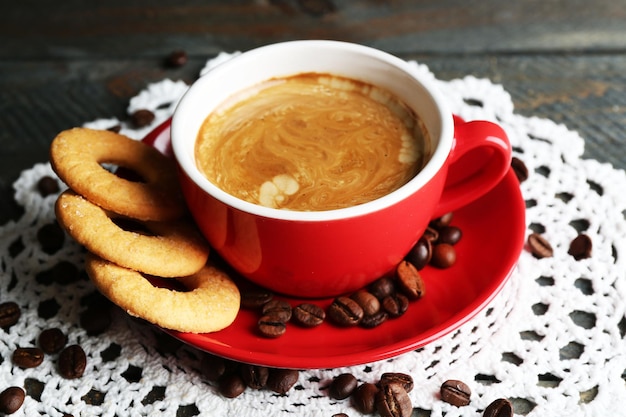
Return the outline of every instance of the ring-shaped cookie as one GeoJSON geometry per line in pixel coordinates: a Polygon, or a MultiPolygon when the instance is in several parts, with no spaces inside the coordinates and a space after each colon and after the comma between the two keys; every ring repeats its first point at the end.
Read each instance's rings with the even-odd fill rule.
{"type": "Polygon", "coordinates": [[[197,273],[187,277],[176,278],[188,291],[179,291],[156,287],[138,272],[127,269],[97,257],[88,253],[86,261],[86,271],[100,292],[131,315],[142,318],[147,321],[164,328],[183,332],[206,333],[221,330],[229,326],[236,318],[240,305],[240,294],[236,285],[223,271],[207,265],[197,273]]]}
{"type": "Polygon", "coordinates": [[[193,224],[185,219],[165,222],[139,222],[149,233],[127,230],[115,223],[116,215],[107,211],[83,197],[70,190],[66,190],[58,198],[55,205],[55,213],[58,221],[71,236],[91,252],[105,259],[122,266],[148,274],[163,277],[173,277],[190,275],[200,270],[206,263],[209,253],[209,246],[193,224]]]}
{"type": "Polygon", "coordinates": [[[185,211],[184,201],[181,193],[174,161],[144,143],[110,131],[81,128],[74,128],[60,133],[53,141],[50,148],[50,159],[53,170],[74,191],[106,209],[122,215],[141,220],[163,221],[181,217],[185,211]],[[143,181],[131,181],[120,177],[104,168],[102,164],[111,164],[126,168],[139,174],[143,181]]]}

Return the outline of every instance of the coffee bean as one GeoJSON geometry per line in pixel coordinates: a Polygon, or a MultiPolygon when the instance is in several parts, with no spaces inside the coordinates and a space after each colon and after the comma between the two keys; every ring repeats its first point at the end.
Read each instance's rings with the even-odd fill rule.
{"type": "Polygon", "coordinates": [[[53,254],[57,252],[63,245],[65,238],[64,232],[58,224],[59,223],[54,222],[45,225],[40,228],[37,233],[37,239],[40,244],[43,251],[48,254],[53,254]]]}
{"type": "Polygon", "coordinates": [[[407,310],[409,305],[409,301],[407,297],[400,293],[396,293],[385,297],[382,301],[382,307],[384,311],[388,314],[390,318],[396,318],[402,316],[407,310]]]}
{"type": "Polygon", "coordinates": [[[450,212],[445,214],[438,218],[432,220],[429,224],[429,226],[435,229],[439,230],[443,227],[450,225],[452,221],[454,215],[453,212],[450,212]]]}
{"type": "Polygon", "coordinates": [[[247,386],[254,389],[259,389],[264,388],[266,384],[269,376],[269,370],[267,367],[248,364],[242,364],[240,368],[240,374],[242,379],[247,386]]]}
{"type": "Polygon", "coordinates": [[[550,243],[541,235],[537,233],[531,233],[527,239],[528,246],[533,256],[539,259],[553,256],[553,249],[550,243]]]}
{"type": "Polygon", "coordinates": [[[58,193],[60,190],[59,184],[58,184],[57,180],[50,176],[43,176],[38,180],[37,185],[37,189],[39,193],[42,197],[46,197],[46,196],[58,193]]]}
{"type": "Polygon", "coordinates": [[[482,417],[513,417],[513,408],[512,403],[507,399],[501,398],[493,401],[485,410],[482,417]]]}
{"type": "Polygon", "coordinates": [[[145,127],[149,125],[153,122],[155,118],[155,114],[151,111],[147,109],[139,109],[131,114],[131,120],[133,124],[136,128],[141,128],[145,127]]]}
{"type": "Polygon", "coordinates": [[[446,243],[451,245],[455,245],[460,241],[462,237],[462,233],[461,229],[455,226],[448,225],[439,230],[439,237],[437,243],[446,243]]]}
{"type": "Polygon", "coordinates": [[[390,384],[400,384],[404,388],[407,393],[412,391],[414,384],[413,378],[409,375],[404,373],[394,372],[384,373],[382,374],[379,382],[379,386],[390,384]]]}
{"type": "Polygon", "coordinates": [[[457,380],[447,380],[441,385],[440,390],[440,395],[442,400],[448,403],[458,407],[465,406],[470,403],[471,391],[469,387],[464,382],[457,380]]]}
{"type": "Polygon", "coordinates": [[[166,64],[168,67],[175,68],[182,67],[187,63],[188,59],[187,53],[183,50],[175,50],[170,53],[166,59],[166,64]]]}
{"type": "Polygon", "coordinates": [[[427,227],[422,236],[423,237],[427,240],[432,243],[436,242],[439,238],[439,234],[438,230],[433,227],[429,226],[430,227],[427,227]]]}
{"type": "Polygon", "coordinates": [[[435,267],[443,269],[451,267],[456,261],[456,251],[452,245],[445,243],[433,245],[433,252],[431,260],[431,264],[435,267]]]}
{"type": "Polygon", "coordinates": [[[574,257],[577,261],[591,257],[592,249],[592,240],[588,235],[584,234],[579,234],[576,238],[572,240],[569,247],[568,254],[574,257]]]}
{"type": "Polygon", "coordinates": [[[376,408],[381,417],[411,417],[413,409],[411,401],[405,389],[399,384],[386,384],[388,385],[381,386],[375,400],[376,408]]]}
{"type": "Polygon", "coordinates": [[[295,384],[298,380],[299,376],[299,371],[292,369],[285,369],[271,368],[269,372],[269,376],[266,384],[267,388],[275,392],[280,394],[284,394],[290,390],[295,384]]]}
{"type": "Polygon", "coordinates": [[[13,364],[21,368],[34,368],[40,365],[43,361],[44,357],[44,353],[42,349],[35,347],[19,347],[14,350],[12,357],[13,364]]]}
{"type": "Polygon", "coordinates": [[[227,369],[227,360],[221,357],[209,354],[205,354],[202,358],[201,363],[201,369],[202,375],[206,377],[210,381],[217,381],[226,373],[227,369]]]}
{"type": "Polygon", "coordinates": [[[246,389],[247,387],[242,378],[238,373],[231,373],[226,375],[220,379],[218,384],[220,393],[225,397],[230,398],[235,398],[242,394],[246,389]]]}
{"type": "Polygon", "coordinates": [[[25,392],[22,388],[15,386],[11,386],[0,393],[0,413],[8,415],[14,413],[20,409],[25,399],[25,392]]]}
{"type": "Polygon", "coordinates": [[[360,322],[359,321],[359,326],[366,328],[374,328],[384,323],[388,319],[388,315],[385,311],[381,310],[376,313],[372,315],[364,315],[360,322]]]}
{"type": "Polygon", "coordinates": [[[278,316],[274,314],[266,314],[259,319],[257,323],[257,329],[260,334],[261,335],[268,338],[276,338],[282,336],[286,331],[286,323],[278,316]]]}
{"type": "Polygon", "coordinates": [[[334,414],[330,417],[350,417],[347,414],[343,413],[336,413],[338,414],[334,414]]]}
{"type": "Polygon", "coordinates": [[[363,310],[356,301],[344,296],[341,296],[336,298],[328,308],[328,315],[335,324],[342,326],[353,326],[358,324],[363,317],[363,310]]]}
{"type": "Polygon", "coordinates": [[[247,309],[255,309],[263,307],[267,303],[273,299],[273,293],[267,290],[261,289],[254,289],[252,290],[248,290],[242,291],[241,296],[241,307],[247,309]]]}
{"type": "Polygon", "coordinates": [[[106,130],[109,131],[116,133],[118,133],[121,131],[122,127],[120,124],[116,124],[107,128],[106,130]]]}
{"type": "Polygon", "coordinates": [[[430,261],[432,254],[432,244],[430,240],[423,236],[419,240],[412,248],[406,256],[405,259],[410,262],[419,270],[423,269],[430,261]]]}
{"type": "Polygon", "coordinates": [[[401,291],[405,295],[411,300],[416,300],[422,297],[425,293],[425,285],[420,274],[414,265],[407,261],[403,261],[396,267],[396,273],[398,286],[401,291]]]}
{"type": "Polygon", "coordinates": [[[320,325],[325,319],[326,314],[323,308],[315,304],[307,303],[303,303],[296,306],[293,310],[293,318],[296,323],[304,327],[314,327],[320,325]]]}
{"type": "Polygon", "coordinates": [[[395,286],[393,280],[389,277],[383,277],[378,279],[369,285],[368,289],[370,293],[371,293],[380,300],[384,299],[387,296],[391,294],[395,291],[395,286]]]}
{"type": "Polygon", "coordinates": [[[372,414],[376,409],[376,397],[379,391],[379,389],[375,384],[366,382],[360,385],[353,393],[351,397],[352,406],[358,411],[363,414],[372,414]]]}
{"type": "Polygon", "coordinates": [[[344,373],[335,377],[332,382],[329,388],[329,393],[330,397],[334,399],[341,400],[347,398],[354,392],[358,385],[358,380],[353,374],[349,373],[344,373]]]}
{"type": "Polygon", "coordinates": [[[66,379],[71,379],[80,378],[83,374],[86,367],[87,358],[85,353],[81,346],[77,345],[70,345],[61,351],[58,358],[58,368],[61,376],[66,379]]]}
{"type": "Polygon", "coordinates": [[[66,344],[68,339],[61,329],[57,328],[50,328],[42,331],[39,336],[38,341],[40,347],[44,353],[50,354],[54,354],[60,352],[64,348],[66,344]]]}
{"type": "Polygon", "coordinates": [[[271,314],[275,317],[286,323],[291,319],[292,313],[292,309],[290,305],[287,301],[275,299],[273,299],[262,306],[262,315],[267,315],[271,314]]]}
{"type": "Polygon", "coordinates": [[[363,311],[364,315],[374,315],[380,311],[380,302],[376,296],[366,290],[359,290],[350,296],[350,298],[357,302],[363,311]]]}
{"type": "Polygon", "coordinates": [[[18,322],[21,315],[21,310],[18,304],[14,302],[10,301],[8,302],[0,303],[0,328],[7,330],[18,322]]]}
{"type": "Polygon", "coordinates": [[[523,161],[516,157],[512,157],[511,163],[511,167],[513,170],[519,182],[521,183],[527,180],[529,175],[529,172],[527,167],[523,161]]]}

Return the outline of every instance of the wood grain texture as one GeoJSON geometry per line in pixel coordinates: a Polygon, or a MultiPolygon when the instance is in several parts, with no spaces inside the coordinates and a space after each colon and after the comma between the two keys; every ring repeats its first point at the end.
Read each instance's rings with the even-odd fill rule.
{"type": "Polygon", "coordinates": [[[626,46],[625,27],[626,8],[624,1],[598,0],[591,2],[583,0],[531,0],[511,2],[492,0],[476,2],[457,0],[423,1],[399,0],[371,0],[361,1],[339,0],[176,1],[93,1],[67,0],[62,2],[32,1],[10,2],[0,15],[0,57],[21,58],[60,57],[115,57],[160,56],[175,48],[184,47],[191,55],[204,56],[215,54],[222,50],[247,49],[263,44],[292,39],[328,38],[367,44],[395,53],[454,53],[548,51],[624,50],[626,46]]]}
{"type": "MultiPolygon", "coordinates": [[[[101,117],[125,119],[128,100],[149,83],[168,78],[192,82],[207,59],[222,51],[244,51],[263,44],[285,40],[315,38],[346,40],[374,46],[407,59],[415,59],[428,65],[438,78],[445,80],[473,75],[501,83],[512,96],[517,112],[523,115],[549,118],[579,132],[586,142],[585,155],[626,170],[626,53],[626,1],[541,0],[468,2],[459,0],[420,1],[400,0],[259,0],[237,1],[199,0],[128,0],[90,1],[68,0],[61,2],[29,0],[4,4],[0,24],[0,195],[11,195],[11,184],[22,169],[47,159],[48,144],[58,132],[101,117]],[[163,66],[165,57],[173,50],[184,49],[191,59],[184,67],[175,69],[163,66]]],[[[14,212],[9,199],[0,199],[0,223],[14,212]]]]}

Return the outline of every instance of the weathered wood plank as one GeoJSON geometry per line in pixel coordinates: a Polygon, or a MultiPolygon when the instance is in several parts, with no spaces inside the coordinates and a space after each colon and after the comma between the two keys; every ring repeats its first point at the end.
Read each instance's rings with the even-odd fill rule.
{"type": "Polygon", "coordinates": [[[626,0],[528,0],[520,2],[443,0],[432,2],[404,0],[370,0],[366,1],[330,0],[185,1],[130,2],[122,0],[90,2],[67,0],[62,2],[20,1],[7,4],[0,15],[0,58],[27,59],[46,57],[158,57],[175,48],[183,48],[196,57],[211,55],[223,50],[246,49],[269,43],[299,38],[326,38],[352,41],[378,47],[394,53],[506,53],[548,51],[626,50],[626,0]]]}

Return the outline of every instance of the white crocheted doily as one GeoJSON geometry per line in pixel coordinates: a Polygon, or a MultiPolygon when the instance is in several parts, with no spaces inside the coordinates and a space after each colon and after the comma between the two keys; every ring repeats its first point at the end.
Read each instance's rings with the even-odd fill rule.
{"type": "MultiPolygon", "coordinates": [[[[89,336],[78,323],[84,297],[95,291],[88,279],[66,285],[39,283],[35,276],[64,259],[82,267],[83,251],[68,239],[62,249],[52,255],[42,252],[36,236],[40,227],[54,221],[53,205],[56,196],[41,197],[35,187],[41,177],[54,175],[48,163],[38,164],[22,173],[14,185],[16,201],[25,209],[20,219],[0,226],[0,302],[17,301],[23,314],[17,325],[0,332],[0,391],[9,386],[29,386],[29,394],[16,416],[61,416],[65,413],[86,416],[196,415],[207,416],[326,416],[342,412],[354,417],[359,414],[347,401],[332,400],[323,389],[334,376],[349,371],[362,381],[373,382],[384,372],[408,372],[414,377],[416,388],[409,394],[418,416],[479,416],[488,404],[499,397],[513,400],[516,414],[536,417],[624,415],[626,356],[626,173],[593,160],[582,160],[584,141],[577,133],[549,120],[517,116],[510,95],[499,85],[472,76],[447,82],[436,80],[454,112],[467,120],[484,119],[497,122],[508,132],[516,156],[525,162],[531,175],[521,186],[527,205],[527,234],[539,227],[554,249],[554,257],[536,259],[525,249],[509,282],[487,308],[457,330],[423,348],[392,359],[348,368],[302,371],[296,385],[284,397],[265,390],[248,390],[237,399],[225,399],[199,373],[201,353],[180,343],[161,349],[162,333],[117,311],[110,329],[98,336],[89,336]],[[12,365],[11,356],[17,346],[33,346],[41,329],[58,326],[68,334],[72,343],[81,343],[88,356],[87,369],[81,379],[67,380],[60,378],[54,359],[46,359],[38,368],[22,369],[12,365]],[[470,406],[456,407],[439,400],[439,387],[445,379],[463,379],[473,390],[470,406]],[[577,261],[567,253],[570,241],[582,230],[593,240],[593,257],[577,261]],[[41,314],[44,306],[57,312],[41,314]],[[15,250],[16,242],[21,242],[22,250],[15,250]]],[[[166,80],[152,85],[130,101],[129,114],[138,109],[152,109],[157,116],[152,125],[139,130],[119,120],[96,120],[85,125],[99,129],[121,124],[123,134],[139,139],[169,116],[188,85],[166,80]]],[[[414,63],[415,70],[435,79],[426,66],[414,63]]],[[[207,64],[207,68],[230,57],[225,53],[207,64]]]]}

